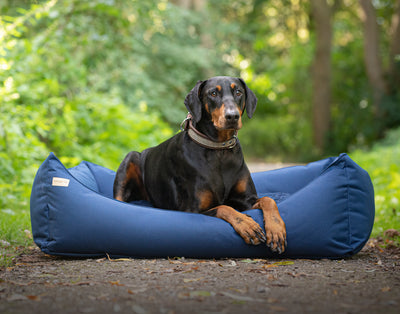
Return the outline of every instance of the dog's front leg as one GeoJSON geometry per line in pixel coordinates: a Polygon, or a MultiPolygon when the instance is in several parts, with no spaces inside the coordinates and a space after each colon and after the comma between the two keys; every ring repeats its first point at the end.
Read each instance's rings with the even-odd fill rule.
{"type": "Polygon", "coordinates": [[[287,245],[286,236],[286,229],[285,224],[281,217],[276,204],[274,200],[268,197],[259,198],[253,206],[254,209],[257,208],[262,210],[263,214],[265,227],[266,237],[266,242],[267,244],[273,252],[277,252],[280,254],[285,251],[287,245]]]}

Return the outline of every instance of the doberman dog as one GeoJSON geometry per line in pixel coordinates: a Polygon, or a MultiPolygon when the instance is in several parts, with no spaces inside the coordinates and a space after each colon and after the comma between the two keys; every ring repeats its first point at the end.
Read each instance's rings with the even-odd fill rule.
{"type": "Polygon", "coordinates": [[[275,201],[267,197],[258,198],[250,173],[244,161],[240,144],[236,136],[237,132],[242,126],[242,114],[246,111],[249,118],[253,116],[257,103],[257,98],[241,78],[223,77],[214,77],[204,81],[199,81],[185,98],[185,105],[189,112],[184,122],[184,130],[158,146],[147,149],[142,152],[130,152],[121,163],[116,174],[113,190],[115,199],[126,202],[145,199],[158,208],[195,212],[220,218],[228,222],[247,244],[257,245],[264,243],[274,252],[282,253],[286,247],[286,229],[275,201]],[[241,212],[252,208],[259,208],[263,211],[265,232],[251,217],[241,212]]]}

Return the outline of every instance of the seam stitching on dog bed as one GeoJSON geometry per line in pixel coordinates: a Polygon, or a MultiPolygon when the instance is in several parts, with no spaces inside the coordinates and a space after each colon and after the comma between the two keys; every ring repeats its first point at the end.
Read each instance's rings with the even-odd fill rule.
{"type": "MultiPolygon", "coordinates": [[[[46,216],[47,225],[46,223],[46,231],[45,231],[47,236],[46,239],[47,240],[42,243],[45,245],[42,245],[42,250],[46,250],[49,251],[48,248],[48,244],[49,246],[50,241],[52,241],[52,239],[50,235],[50,225],[49,227],[50,222],[49,211],[50,211],[49,206],[47,201],[45,207],[44,211],[46,216]]],[[[46,192],[46,199],[48,194],[46,192]]]]}
{"type": "Polygon", "coordinates": [[[346,160],[347,159],[343,159],[344,166],[343,168],[346,178],[346,204],[347,214],[348,234],[348,244],[351,249],[351,252],[353,252],[352,241],[351,218],[350,211],[351,211],[350,206],[350,194],[349,190],[350,188],[349,183],[350,177],[349,179],[348,166],[346,160]]]}

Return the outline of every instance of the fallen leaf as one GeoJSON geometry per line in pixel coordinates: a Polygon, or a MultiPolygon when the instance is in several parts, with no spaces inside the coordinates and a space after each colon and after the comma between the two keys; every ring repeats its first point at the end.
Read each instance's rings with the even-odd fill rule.
{"type": "Polygon", "coordinates": [[[271,264],[266,264],[261,267],[265,268],[268,268],[282,266],[293,265],[294,263],[294,261],[281,261],[279,262],[275,262],[271,264]]]}
{"type": "Polygon", "coordinates": [[[274,263],[274,265],[281,266],[293,265],[294,263],[294,261],[281,261],[283,262],[278,262],[274,263]]]}
{"type": "Polygon", "coordinates": [[[241,262],[246,263],[258,263],[258,262],[263,260],[258,259],[243,259],[245,260],[241,260],[241,262]]]}
{"type": "Polygon", "coordinates": [[[233,304],[243,305],[246,304],[246,301],[240,300],[233,300],[232,303],[233,304]]]}
{"type": "Polygon", "coordinates": [[[108,255],[110,254],[106,253],[107,257],[108,260],[112,262],[127,261],[132,261],[132,260],[128,258],[123,258],[113,259],[108,255]]]}
{"type": "Polygon", "coordinates": [[[264,265],[261,267],[266,268],[278,267],[278,266],[274,264],[270,264],[268,265],[264,265]]]}
{"type": "Polygon", "coordinates": [[[199,268],[199,266],[194,266],[196,267],[191,267],[191,270],[197,271],[199,268]]]}
{"type": "Polygon", "coordinates": [[[116,286],[124,286],[124,284],[121,284],[119,280],[115,281],[108,281],[111,285],[116,286]]]}
{"type": "Polygon", "coordinates": [[[189,294],[189,295],[191,298],[194,297],[209,297],[215,295],[215,293],[208,291],[198,290],[200,291],[191,291],[189,294]]]}
{"type": "Polygon", "coordinates": [[[189,298],[189,293],[187,292],[181,292],[177,294],[177,297],[180,299],[185,299],[189,298]]]}
{"type": "Polygon", "coordinates": [[[204,279],[204,277],[201,277],[197,278],[185,278],[182,280],[186,283],[194,282],[199,281],[204,279]]]}
{"type": "Polygon", "coordinates": [[[391,288],[387,286],[388,287],[384,287],[380,290],[383,292],[387,292],[391,290],[391,288]]]}
{"type": "Polygon", "coordinates": [[[229,262],[223,264],[221,263],[218,264],[219,266],[224,267],[233,267],[237,266],[237,263],[233,260],[232,260],[228,261],[229,262]]]}
{"type": "Polygon", "coordinates": [[[26,296],[26,298],[30,299],[28,300],[36,301],[40,301],[40,296],[30,295],[26,296]]]}
{"type": "Polygon", "coordinates": [[[183,292],[182,292],[177,295],[180,299],[199,298],[214,296],[217,294],[215,293],[210,291],[198,290],[197,291],[183,292]]]}
{"type": "Polygon", "coordinates": [[[246,287],[242,289],[234,288],[229,288],[230,290],[241,293],[243,294],[248,292],[248,288],[246,287]]]}
{"type": "Polygon", "coordinates": [[[129,289],[128,288],[128,293],[131,294],[141,293],[146,291],[149,288],[145,287],[141,287],[143,288],[131,289],[133,288],[129,289]]]}
{"type": "Polygon", "coordinates": [[[227,292],[221,292],[222,295],[226,296],[238,301],[244,301],[259,302],[263,302],[264,300],[262,299],[258,299],[250,297],[245,296],[237,295],[227,292]]]}

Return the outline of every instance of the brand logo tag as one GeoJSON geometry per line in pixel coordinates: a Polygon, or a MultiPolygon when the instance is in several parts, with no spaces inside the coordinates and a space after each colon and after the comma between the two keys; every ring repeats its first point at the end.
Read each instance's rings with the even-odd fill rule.
{"type": "Polygon", "coordinates": [[[69,185],[70,180],[68,179],[57,177],[53,177],[52,184],[53,186],[68,187],[69,185]]]}

